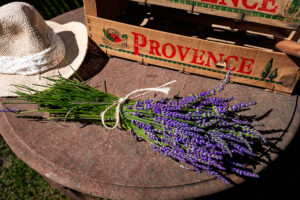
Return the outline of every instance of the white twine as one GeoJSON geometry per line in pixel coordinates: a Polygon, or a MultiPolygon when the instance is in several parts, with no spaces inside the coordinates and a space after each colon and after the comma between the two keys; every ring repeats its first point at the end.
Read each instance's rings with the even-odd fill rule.
{"type": "Polygon", "coordinates": [[[101,114],[101,119],[103,126],[107,129],[115,129],[118,125],[120,122],[120,109],[123,103],[124,103],[133,95],[137,93],[145,91],[145,92],[134,97],[132,98],[136,98],[144,95],[150,92],[161,92],[165,94],[168,94],[170,90],[170,88],[165,86],[169,85],[177,81],[175,80],[168,82],[158,87],[154,88],[148,88],[138,89],[133,91],[128,94],[123,98],[121,98],[116,102],[104,110],[101,114]],[[115,117],[116,121],[114,126],[112,127],[110,127],[106,126],[104,117],[106,112],[114,106],[117,105],[116,110],[115,117]]]}

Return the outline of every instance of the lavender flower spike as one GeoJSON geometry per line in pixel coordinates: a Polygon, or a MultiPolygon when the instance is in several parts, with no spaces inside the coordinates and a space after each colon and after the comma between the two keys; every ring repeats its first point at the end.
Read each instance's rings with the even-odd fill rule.
{"type": "Polygon", "coordinates": [[[246,164],[233,160],[238,156],[244,156],[251,160],[257,156],[253,150],[252,145],[258,141],[264,141],[264,137],[252,128],[254,123],[242,120],[234,113],[257,102],[242,103],[231,106],[229,103],[233,98],[209,97],[226,88],[225,85],[229,82],[230,74],[230,70],[226,75],[221,85],[209,91],[198,94],[193,94],[187,97],[177,98],[165,98],[154,100],[137,101],[134,106],[123,106],[124,121],[134,119],[131,124],[132,128],[147,141],[150,142],[152,147],[158,152],[165,156],[169,157],[178,162],[183,166],[190,165],[187,168],[200,172],[204,170],[226,182],[229,182],[221,175],[221,171],[238,174],[239,176],[259,177],[249,169],[238,167],[246,164]]]}

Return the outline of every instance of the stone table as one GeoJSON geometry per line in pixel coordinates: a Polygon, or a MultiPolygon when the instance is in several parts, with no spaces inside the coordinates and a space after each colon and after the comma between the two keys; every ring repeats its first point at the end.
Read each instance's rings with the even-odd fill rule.
{"type": "MultiPolygon", "coordinates": [[[[185,199],[202,196],[218,192],[233,187],[205,173],[198,173],[181,168],[173,161],[157,153],[145,142],[138,142],[130,133],[119,130],[106,130],[101,127],[94,125],[85,126],[78,123],[58,123],[41,119],[48,116],[42,113],[35,113],[35,117],[27,118],[19,118],[12,113],[1,112],[0,117],[0,133],[17,156],[55,185],[62,185],[67,188],[74,189],[69,194],[75,199],[86,198],[73,191],[86,193],[110,199],[185,199]]],[[[220,83],[220,80],[194,75],[189,75],[159,67],[142,65],[138,63],[118,58],[108,58],[90,42],[90,48],[83,64],[79,70],[80,74],[86,79],[93,75],[88,82],[93,87],[119,96],[123,96],[136,89],[158,86],[173,79],[178,81],[171,86],[170,97],[180,92],[180,96],[202,92],[213,88],[220,83]]],[[[258,104],[242,114],[255,115],[265,124],[264,130],[270,131],[266,137],[273,141],[276,148],[284,150],[291,141],[299,128],[300,116],[299,99],[297,95],[289,96],[267,92],[263,89],[237,84],[229,84],[219,96],[235,96],[234,102],[244,102],[256,100],[258,104]]],[[[84,21],[83,9],[78,9],[53,19],[60,23],[65,23],[71,20],[84,21]]],[[[279,155],[269,149],[270,159],[264,158],[267,162],[259,164],[256,168],[257,174],[279,155]]],[[[8,105],[12,108],[33,109],[35,105],[8,105]]],[[[244,182],[242,178],[233,175],[229,177],[237,184],[244,182]]],[[[151,97],[150,93],[149,95],[143,98],[151,97]]],[[[2,102],[6,100],[2,98],[2,102]]]]}

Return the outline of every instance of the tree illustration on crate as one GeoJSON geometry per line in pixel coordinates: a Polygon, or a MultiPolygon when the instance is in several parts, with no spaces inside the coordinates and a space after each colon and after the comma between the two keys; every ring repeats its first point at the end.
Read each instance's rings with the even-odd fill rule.
{"type": "Polygon", "coordinates": [[[264,68],[261,74],[261,77],[264,79],[268,78],[267,77],[271,80],[272,80],[278,76],[278,68],[276,68],[271,72],[273,66],[273,62],[274,60],[275,59],[271,58],[264,68]]]}
{"type": "Polygon", "coordinates": [[[291,16],[292,14],[296,15],[297,18],[300,14],[299,10],[300,6],[300,0],[293,0],[293,2],[292,2],[290,7],[288,11],[288,12],[291,16]]]}

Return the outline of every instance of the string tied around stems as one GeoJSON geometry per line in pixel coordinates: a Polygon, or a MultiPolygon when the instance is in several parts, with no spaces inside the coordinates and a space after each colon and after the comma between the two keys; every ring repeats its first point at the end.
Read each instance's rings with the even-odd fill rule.
{"type": "Polygon", "coordinates": [[[132,99],[137,98],[151,92],[160,92],[166,94],[168,94],[170,90],[170,88],[165,86],[172,84],[177,81],[175,80],[168,82],[160,86],[152,88],[148,88],[138,89],[133,91],[128,94],[123,98],[121,98],[113,104],[105,109],[100,115],[103,126],[107,129],[111,130],[116,128],[120,122],[120,117],[121,107],[127,100],[131,98],[132,99]],[[115,106],[116,105],[117,105],[115,115],[116,122],[115,120],[115,125],[112,127],[107,126],[105,122],[105,115],[108,110],[115,106]],[[137,96],[131,97],[135,94],[140,92],[144,92],[144,93],[136,95],[137,96]]]}

